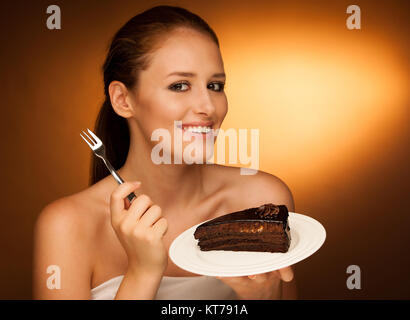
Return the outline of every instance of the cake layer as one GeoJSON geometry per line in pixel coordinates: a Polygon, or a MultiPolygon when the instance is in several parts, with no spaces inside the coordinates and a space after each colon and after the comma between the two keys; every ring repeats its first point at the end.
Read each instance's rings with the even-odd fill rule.
{"type": "Polygon", "coordinates": [[[223,245],[255,245],[259,244],[266,245],[270,245],[274,244],[281,245],[288,247],[289,246],[289,242],[285,240],[281,239],[279,239],[275,242],[267,240],[251,239],[228,238],[227,238],[223,239],[218,239],[212,240],[214,239],[203,240],[199,241],[198,244],[201,248],[204,247],[208,247],[213,246],[217,247],[223,245]]]}
{"type": "Polygon", "coordinates": [[[273,252],[271,253],[279,252],[283,253],[287,252],[289,247],[285,245],[281,244],[274,244],[270,243],[272,244],[239,244],[235,245],[231,244],[223,244],[216,246],[215,245],[209,246],[204,246],[199,248],[203,251],[220,250],[229,251],[242,251],[265,252],[273,252]]]}
{"type": "Polygon", "coordinates": [[[289,243],[289,239],[288,238],[283,236],[284,235],[277,235],[273,236],[267,235],[260,236],[262,235],[253,236],[241,235],[243,236],[233,235],[225,235],[227,236],[223,236],[211,238],[204,238],[199,240],[199,243],[208,243],[224,241],[248,242],[253,242],[258,243],[265,242],[270,243],[274,242],[276,243],[278,242],[289,243]]]}
{"type": "Polygon", "coordinates": [[[239,235],[268,234],[272,235],[278,234],[282,235],[288,232],[289,228],[287,224],[283,225],[284,224],[268,221],[233,221],[218,224],[200,228],[198,227],[194,235],[196,239],[202,239],[206,238],[222,236],[231,235],[239,235]]]}
{"type": "Polygon", "coordinates": [[[229,250],[240,248],[236,251],[248,251],[249,248],[264,247],[264,251],[276,252],[274,251],[278,250],[281,252],[286,252],[290,245],[290,241],[287,237],[282,234],[272,235],[266,234],[264,235],[243,235],[237,236],[229,235],[212,238],[202,239],[198,242],[200,248],[205,250],[208,248],[214,248],[214,250],[220,250],[223,248],[222,250],[229,250]]]}
{"type": "Polygon", "coordinates": [[[259,240],[264,240],[264,239],[272,241],[278,241],[281,239],[288,242],[291,239],[286,235],[288,234],[280,233],[266,233],[260,234],[238,233],[227,233],[225,234],[211,235],[209,236],[207,235],[198,239],[200,241],[212,240],[223,239],[235,239],[242,240],[240,239],[259,240]]]}

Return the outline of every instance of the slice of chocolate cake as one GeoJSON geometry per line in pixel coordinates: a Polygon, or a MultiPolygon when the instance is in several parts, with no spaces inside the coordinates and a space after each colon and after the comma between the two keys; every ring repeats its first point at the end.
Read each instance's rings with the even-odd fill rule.
{"type": "Polygon", "coordinates": [[[289,248],[291,239],[290,230],[288,223],[288,211],[286,205],[277,205],[270,203],[257,207],[231,213],[215,218],[200,225],[195,229],[194,237],[199,240],[198,245],[202,251],[219,250],[242,251],[279,252],[287,252],[289,248]]]}

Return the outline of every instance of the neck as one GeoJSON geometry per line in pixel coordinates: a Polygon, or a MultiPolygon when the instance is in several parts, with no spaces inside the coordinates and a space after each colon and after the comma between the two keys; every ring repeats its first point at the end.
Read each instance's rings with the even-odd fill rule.
{"type": "Polygon", "coordinates": [[[151,146],[147,143],[140,143],[144,139],[138,139],[138,144],[130,140],[130,147],[126,161],[122,168],[117,171],[124,181],[141,181],[141,186],[135,191],[136,195],[141,194],[145,194],[149,196],[153,202],[163,208],[179,208],[177,209],[187,208],[196,203],[204,196],[203,165],[197,164],[188,165],[184,163],[180,164],[156,164],[151,161],[151,146]]]}

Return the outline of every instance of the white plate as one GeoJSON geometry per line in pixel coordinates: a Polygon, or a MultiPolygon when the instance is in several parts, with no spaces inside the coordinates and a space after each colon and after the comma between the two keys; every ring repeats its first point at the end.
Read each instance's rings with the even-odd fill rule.
{"type": "Polygon", "coordinates": [[[238,276],[244,276],[268,272],[283,268],[294,264],[308,257],[318,250],[324,242],[326,237],[326,232],[323,226],[319,222],[312,218],[298,213],[289,212],[289,223],[291,238],[291,243],[288,252],[284,253],[256,252],[245,251],[241,252],[227,251],[218,250],[214,251],[201,251],[194,236],[194,232],[199,224],[192,227],[180,234],[172,243],[169,250],[169,256],[174,263],[181,268],[190,272],[202,275],[227,277],[238,276]]]}

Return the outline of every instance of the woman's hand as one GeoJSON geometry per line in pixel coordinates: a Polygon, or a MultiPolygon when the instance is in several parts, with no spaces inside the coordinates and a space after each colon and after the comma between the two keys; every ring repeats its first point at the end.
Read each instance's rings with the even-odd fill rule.
{"type": "Polygon", "coordinates": [[[167,254],[165,246],[162,239],[167,229],[167,220],[163,217],[161,208],[153,203],[149,196],[142,194],[136,197],[130,205],[127,197],[130,193],[138,188],[141,184],[126,182],[117,187],[113,192],[110,199],[111,221],[113,228],[126,252],[128,259],[128,272],[137,273],[162,275],[166,268],[167,264],[167,254]]]}
{"type": "Polygon", "coordinates": [[[281,299],[282,295],[281,288],[281,281],[290,282],[294,276],[291,266],[266,273],[248,276],[236,277],[215,277],[217,278],[231,287],[235,292],[239,300],[264,300],[281,299]]]}

